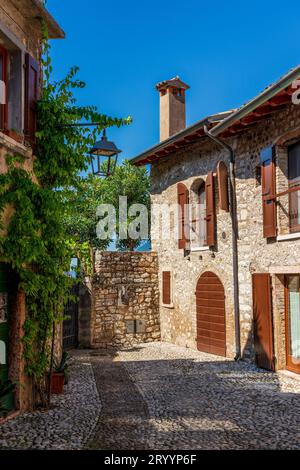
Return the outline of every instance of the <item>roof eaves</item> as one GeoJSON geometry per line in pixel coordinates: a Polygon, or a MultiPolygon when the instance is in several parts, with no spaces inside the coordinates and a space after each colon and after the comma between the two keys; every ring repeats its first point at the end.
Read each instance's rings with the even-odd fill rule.
{"type": "Polygon", "coordinates": [[[232,114],[235,110],[232,110],[220,113],[209,116],[199,121],[177,133],[165,140],[148,149],[142,153],[137,156],[130,159],[130,162],[134,164],[140,161],[146,159],[150,155],[161,150],[175,142],[201,129],[206,125],[211,124],[218,122],[222,119],[225,119],[228,115],[232,114]]]}
{"type": "Polygon", "coordinates": [[[59,25],[54,18],[46,8],[41,0],[27,0],[27,2],[14,2],[16,7],[21,13],[25,18],[29,19],[38,20],[42,18],[47,26],[50,39],[65,39],[65,33],[59,25]]]}
{"type": "Polygon", "coordinates": [[[65,37],[65,33],[54,18],[50,13],[43,5],[39,0],[33,0],[33,3],[36,5],[39,10],[42,17],[46,22],[47,25],[49,29],[49,37],[53,39],[64,39],[65,37]]]}

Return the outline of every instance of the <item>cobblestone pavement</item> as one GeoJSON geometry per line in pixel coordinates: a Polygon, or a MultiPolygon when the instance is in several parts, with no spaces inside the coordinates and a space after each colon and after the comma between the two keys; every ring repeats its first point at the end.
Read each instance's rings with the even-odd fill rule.
{"type": "Polygon", "coordinates": [[[257,369],[253,364],[239,363],[164,343],[149,343],[113,354],[99,351],[75,352],[71,371],[71,379],[64,396],[54,398],[53,409],[47,412],[27,413],[0,426],[0,449],[110,449],[135,450],[140,449],[163,450],[226,449],[300,449],[300,381],[281,375],[257,369]]]}
{"type": "Polygon", "coordinates": [[[88,353],[77,351],[70,367],[70,380],[63,396],[53,396],[52,401],[52,407],[49,411],[43,412],[26,413],[0,426],[0,449],[36,449],[50,449],[72,450],[81,449],[95,427],[101,408],[99,397],[96,387],[88,353]]]}
{"type": "Polygon", "coordinates": [[[202,353],[162,343],[152,343],[119,353],[119,358],[148,406],[149,418],[147,425],[147,447],[157,450],[182,449],[300,449],[300,381],[291,378],[257,369],[254,365],[226,360],[202,353]]]}
{"type": "Polygon", "coordinates": [[[111,355],[103,355],[97,356],[97,353],[91,357],[97,386],[101,398],[102,410],[94,434],[87,445],[87,449],[132,450],[142,450],[148,448],[149,423],[149,416],[148,409],[141,394],[136,387],[120,361],[114,361],[111,355]]]}

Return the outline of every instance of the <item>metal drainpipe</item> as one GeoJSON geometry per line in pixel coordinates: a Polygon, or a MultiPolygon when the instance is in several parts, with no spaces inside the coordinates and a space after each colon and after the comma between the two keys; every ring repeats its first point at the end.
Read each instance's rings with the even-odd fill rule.
{"type": "Polygon", "coordinates": [[[208,137],[217,144],[222,147],[228,152],[230,157],[229,174],[230,188],[229,192],[230,206],[232,225],[232,239],[233,261],[233,273],[234,295],[235,330],[236,353],[235,358],[236,361],[241,359],[240,325],[239,291],[238,268],[238,234],[237,211],[236,195],[235,172],[235,157],[234,150],[229,145],[218,138],[210,134],[206,126],[204,126],[204,131],[207,137],[208,137]]]}

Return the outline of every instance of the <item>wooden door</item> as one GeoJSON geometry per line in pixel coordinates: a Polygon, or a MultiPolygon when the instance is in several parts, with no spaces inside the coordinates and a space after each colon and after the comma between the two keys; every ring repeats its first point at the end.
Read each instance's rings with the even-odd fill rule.
{"type": "MultiPolygon", "coordinates": [[[[9,346],[9,311],[10,289],[10,275],[9,271],[7,267],[4,263],[0,263],[0,382],[5,384],[8,380],[9,376],[8,352],[9,346]]],[[[9,393],[1,399],[1,404],[7,412],[14,408],[14,403],[13,394],[9,393]]],[[[0,412],[0,418],[1,416],[1,410],[0,412]]]]}
{"type": "MultiPolygon", "coordinates": [[[[66,318],[63,323],[63,349],[66,350],[77,348],[78,344],[78,300],[74,301],[69,301],[65,307],[64,316],[65,314],[66,318]]],[[[77,297],[79,294],[78,284],[75,284],[72,289],[71,294],[77,297]]]]}
{"type": "Polygon", "coordinates": [[[300,275],[294,275],[292,276],[286,276],[285,283],[286,331],[286,365],[287,369],[300,374],[300,275]]]}
{"type": "Polygon", "coordinates": [[[271,282],[270,275],[266,273],[261,274],[253,274],[253,310],[254,332],[254,343],[256,364],[260,367],[269,370],[274,370],[274,357],[273,334],[272,309],[271,288],[271,282]]]}
{"type": "Polygon", "coordinates": [[[221,356],[226,356],[226,332],[225,309],[225,296],[223,284],[215,274],[211,272],[205,272],[200,278],[197,285],[196,294],[197,322],[197,350],[221,356]]]}

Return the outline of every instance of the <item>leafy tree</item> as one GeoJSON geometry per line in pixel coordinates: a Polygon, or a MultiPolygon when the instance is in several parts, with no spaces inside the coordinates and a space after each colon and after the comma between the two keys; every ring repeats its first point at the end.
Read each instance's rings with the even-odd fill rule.
{"type": "MultiPolygon", "coordinates": [[[[76,187],[68,190],[64,194],[66,199],[65,208],[65,223],[69,234],[76,242],[76,249],[79,257],[84,258],[84,254],[89,253],[91,249],[95,249],[106,250],[112,239],[100,240],[97,236],[96,231],[96,227],[99,220],[97,216],[97,209],[100,204],[110,204],[115,208],[116,214],[116,229],[117,247],[121,250],[133,250],[139,246],[141,242],[141,238],[135,239],[128,238],[123,240],[119,238],[120,231],[119,214],[120,216],[119,199],[120,196],[126,196],[128,208],[134,204],[140,204],[144,205],[148,212],[148,225],[150,218],[150,181],[149,176],[145,168],[141,168],[131,165],[129,161],[125,161],[122,165],[116,167],[115,173],[107,179],[96,178],[91,175],[79,182],[76,187]],[[86,253],[81,252],[83,247],[86,253]]],[[[128,216],[128,215],[122,228],[127,231],[128,225],[135,220],[135,216],[128,216]]],[[[85,258],[85,263],[89,264],[85,258]]]]}
{"type": "Polygon", "coordinates": [[[103,182],[103,195],[105,202],[113,205],[116,209],[117,221],[116,227],[117,247],[121,250],[135,250],[141,243],[142,239],[141,237],[134,239],[129,236],[125,239],[121,239],[120,235],[122,231],[126,234],[130,225],[136,218],[139,214],[138,213],[130,216],[127,210],[127,216],[122,225],[120,218],[119,196],[127,196],[127,205],[128,209],[134,204],[141,204],[147,209],[148,219],[148,228],[150,225],[150,178],[147,171],[144,167],[139,167],[133,166],[127,159],[122,165],[117,167],[114,175],[103,182]]]}
{"type": "Polygon", "coordinates": [[[73,254],[80,260],[80,271],[85,275],[92,275],[92,270],[93,250],[106,250],[111,240],[101,240],[97,237],[96,228],[98,220],[97,215],[97,207],[102,201],[103,197],[102,184],[102,180],[89,174],[86,178],[82,178],[77,182],[76,187],[68,188],[63,191],[64,207],[64,222],[65,228],[70,240],[70,244],[73,254]]]}

